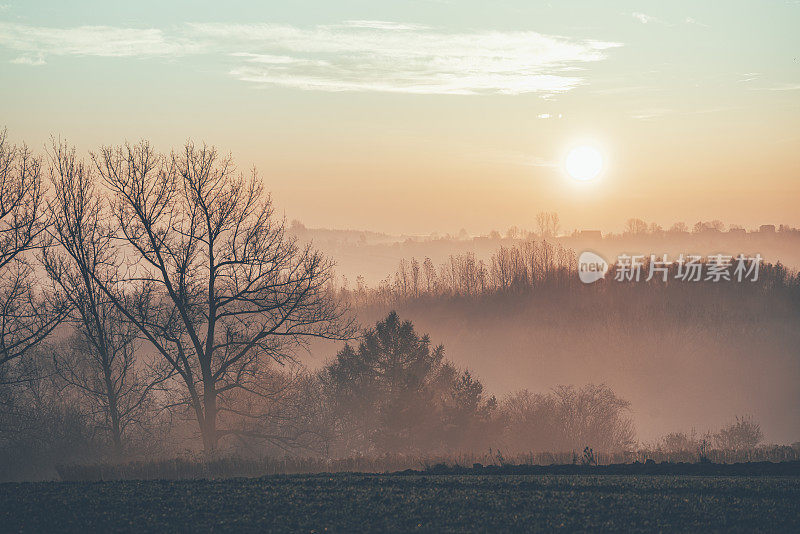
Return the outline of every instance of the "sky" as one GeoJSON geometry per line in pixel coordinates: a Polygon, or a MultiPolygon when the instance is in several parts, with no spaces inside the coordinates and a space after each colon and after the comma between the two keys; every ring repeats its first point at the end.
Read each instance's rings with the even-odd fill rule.
{"type": "Polygon", "coordinates": [[[800,0],[658,1],[471,1],[446,0],[239,2],[81,2],[0,0],[0,124],[13,140],[42,151],[51,134],[65,138],[82,150],[146,138],[165,151],[192,138],[231,153],[243,172],[256,165],[281,212],[309,226],[360,229],[416,234],[469,232],[477,234],[510,227],[535,228],[537,212],[558,211],[564,229],[622,230],[628,218],[637,217],[664,225],[715,219],[751,227],[766,223],[800,225],[800,0]],[[602,153],[603,173],[593,181],[579,182],[566,175],[564,161],[571,148],[587,145],[602,153]]]}

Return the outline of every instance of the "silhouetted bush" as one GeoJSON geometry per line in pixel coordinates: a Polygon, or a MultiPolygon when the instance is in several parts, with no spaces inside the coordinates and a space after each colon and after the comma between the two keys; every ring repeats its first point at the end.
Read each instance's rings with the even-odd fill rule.
{"type": "Polygon", "coordinates": [[[524,390],[506,397],[501,404],[501,410],[504,420],[504,444],[511,451],[554,451],[581,450],[587,446],[605,452],[633,450],[635,443],[635,433],[629,414],[630,403],[617,397],[607,385],[588,385],[578,388],[571,386],[561,386],[548,393],[536,394],[524,390]]]}

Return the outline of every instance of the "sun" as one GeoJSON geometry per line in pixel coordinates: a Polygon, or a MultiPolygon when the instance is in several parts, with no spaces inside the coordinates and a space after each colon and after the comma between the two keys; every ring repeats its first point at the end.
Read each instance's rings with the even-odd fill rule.
{"type": "Polygon", "coordinates": [[[567,174],[575,180],[580,181],[589,181],[593,180],[599,176],[603,169],[604,163],[602,153],[597,149],[588,145],[581,145],[571,149],[567,154],[564,165],[567,174]]]}

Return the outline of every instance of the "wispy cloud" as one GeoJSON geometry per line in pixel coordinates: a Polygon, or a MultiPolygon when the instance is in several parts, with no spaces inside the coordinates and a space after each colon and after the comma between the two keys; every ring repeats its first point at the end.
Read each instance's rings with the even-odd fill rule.
{"type": "Polygon", "coordinates": [[[313,90],[340,91],[372,91],[435,94],[470,94],[493,93],[505,94],[538,93],[551,94],[567,91],[583,83],[583,78],[575,74],[575,65],[605,59],[605,50],[621,45],[613,42],[587,41],[550,36],[534,32],[495,32],[451,33],[423,26],[374,21],[352,21],[344,24],[301,28],[285,25],[258,24],[242,25],[212,24],[190,24],[191,29],[199,37],[238,44],[245,50],[237,56],[244,61],[229,72],[238,79],[256,83],[313,90]]]}
{"type": "Polygon", "coordinates": [[[800,90],[800,83],[783,83],[767,87],[755,88],[761,90],[774,91],[793,91],[800,90]]]}
{"type": "MultiPolygon", "coordinates": [[[[632,18],[643,24],[656,24],[669,27],[673,27],[675,24],[666,20],[640,12],[633,12],[628,14],[632,18]]],[[[697,20],[687,15],[683,20],[684,23],[690,25],[695,25],[701,27],[708,27],[708,25],[697,20]]]]}
{"type": "Polygon", "coordinates": [[[638,120],[650,120],[660,118],[667,115],[674,113],[674,110],[666,108],[650,108],[636,111],[631,114],[631,118],[638,120]]]}
{"type": "Polygon", "coordinates": [[[523,158],[520,160],[521,164],[536,167],[556,168],[559,166],[556,162],[548,160],[544,158],[536,156],[530,156],[527,158],[523,158]]]}
{"type": "Polygon", "coordinates": [[[25,65],[36,66],[41,66],[47,63],[41,55],[34,56],[36,57],[28,56],[22,56],[15,58],[10,61],[13,64],[25,65]]]}
{"type": "Polygon", "coordinates": [[[755,72],[748,72],[750,73],[746,73],[742,74],[740,79],[739,80],[740,83],[745,83],[753,81],[758,79],[761,77],[761,73],[755,72]]]}
{"type": "Polygon", "coordinates": [[[607,50],[622,45],[618,43],[546,35],[530,31],[493,31],[451,32],[419,24],[368,20],[351,20],[337,24],[306,27],[276,24],[242,24],[188,23],[165,30],[154,28],[139,29],[102,26],[85,26],[70,28],[51,28],[0,22],[0,46],[23,53],[21,58],[38,58],[27,64],[43,64],[48,55],[67,55],[113,57],[175,57],[200,53],[220,55],[233,62],[228,73],[238,80],[259,84],[325,91],[371,91],[428,94],[508,94],[539,93],[545,97],[573,89],[584,82],[584,64],[604,60],[607,50]]]}
{"type": "Polygon", "coordinates": [[[71,28],[59,28],[30,26],[22,24],[0,22],[0,45],[14,50],[45,55],[75,55],[109,57],[168,56],[175,56],[197,51],[199,45],[177,36],[167,37],[161,29],[139,29],[104,26],[83,26],[71,28]]]}
{"type": "Polygon", "coordinates": [[[335,25],[332,27],[356,28],[365,29],[388,30],[402,31],[407,30],[421,30],[430,29],[430,26],[418,24],[399,23],[373,20],[349,20],[351,21],[346,21],[340,25],[335,25]]]}
{"type": "Polygon", "coordinates": [[[786,83],[788,82],[771,83],[767,80],[764,79],[762,73],[750,72],[741,75],[738,81],[749,85],[748,89],[754,91],[776,91],[780,92],[800,90],[800,83],[792,82],[786,83]],[[756,86],[752,85],[751,82],[758,82],[762,85],[756,86]]]}
{"type": "Polygon", "coordinates": [[[685,23],[690,25],[694,25],[702,27],[709,27],[708,25],[697,20],[691,17],[686,17],[684,20],[685,23]]]}
{"type": "Polygon", "coordinates": [[[661,20],[653,16],[651,16],[641,12],[634,12],[629,15],[643,24],[647,24],[655,22],[661,22],[661,20]]]}

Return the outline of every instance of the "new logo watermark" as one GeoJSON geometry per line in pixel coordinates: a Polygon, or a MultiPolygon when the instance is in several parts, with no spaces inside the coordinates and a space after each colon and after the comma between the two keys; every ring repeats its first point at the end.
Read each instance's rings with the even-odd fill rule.
{"type": "Polygon", "coordinates": [[[583,283],[588,284],[592,283],[604,277],[609,268],[609,264],[600,256],[593,252],[585,251],[581,253],[578,262],[578,271],[580,279],[583,283]]]}

